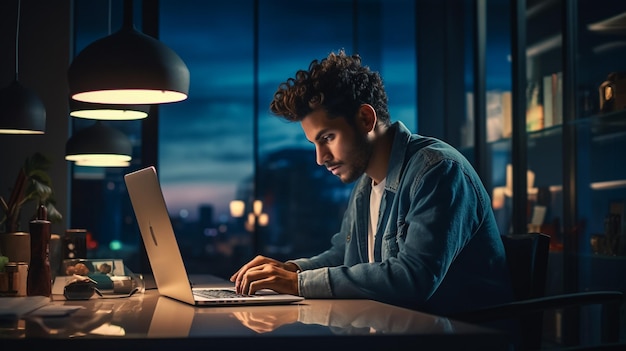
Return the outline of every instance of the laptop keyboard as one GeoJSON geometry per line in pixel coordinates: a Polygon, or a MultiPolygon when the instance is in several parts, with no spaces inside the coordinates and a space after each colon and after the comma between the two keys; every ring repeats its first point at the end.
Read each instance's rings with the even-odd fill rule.
{"type": "Polygon", "coordinates": [[[259,297],[256,295],[250,295],[240,294],[235,292],[231,290],[217,289],[197,289],[193,291],[196,295],[207,298],[230,298],[253,297],[259,297]]]}

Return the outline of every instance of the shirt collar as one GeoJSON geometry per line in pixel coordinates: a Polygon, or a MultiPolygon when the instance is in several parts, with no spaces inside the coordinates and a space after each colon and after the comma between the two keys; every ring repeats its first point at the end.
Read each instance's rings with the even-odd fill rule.
{"type": "Polygon", "coordinates": [[[389,131],[394,133],[393,142],[388,167],[386,179],[386,189],[395,192],[397,191],[400,182],[401,172],[410,140],[411,137],[411,133],[407,127],[400,121],[396,121],[389,127],[389,131]]]}

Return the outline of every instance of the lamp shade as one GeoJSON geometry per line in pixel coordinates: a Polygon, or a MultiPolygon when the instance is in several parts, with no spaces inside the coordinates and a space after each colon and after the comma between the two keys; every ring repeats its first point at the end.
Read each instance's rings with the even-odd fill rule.
{"type": "Polygon", "coordinates": [[[134,120],[146,118],[148,116],[150,105],[126,104],[108,104],[88,103],[74,100],[70,98],[69,107],[70,105],[70,114],[72,117],[89,119],[104,120],[134,120]]]}
{"type": "Polygon", "coordinates": [[[11,84],[0,90],[0,133],[5,134],[42,134],[45,132],[46,118],[46,112],[44,104],[34,92],[24,86],[15,79],[11,84]]]}
{"type": "Polygon", "coordinates": [[[126,25],[117,32],[93,42],[77,55],[69,67],[68,74],[70,94],[71,98],[79,101],[97,103],[132,104],[151,104],[177,102],[186,99],[189,90],[190,74],[188,68],[179,56],[171,49],[159,41],[134,29],[131,25],[126,25]]]}
{"type": "Polygon", "coordinates": [[[132,158],[132,145],[128,137],[123,133],[107,125],[100,121],[96,121],[92,126],[83,129],[75,133],[66,143],[66,160],[76,162],[76,165],[110,167],[127,166],[132,158]]]}

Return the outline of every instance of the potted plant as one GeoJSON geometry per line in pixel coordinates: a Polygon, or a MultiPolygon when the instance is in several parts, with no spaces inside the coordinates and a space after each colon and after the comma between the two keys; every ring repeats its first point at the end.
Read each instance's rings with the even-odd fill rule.
{"type": "Polygon", "coordinates": [[[32,217],[35,217],[40,204],[46,205],[48,219],[52,222],[59,222],[63,217],[56,208],[51,185],[51,179],[47,172],[51,163],[49,159],[42,154],[37,152],[26,159],[23,167],[19,170],[18,175],[8,200],[0,195],[0,204],[4,213],[3,217],[0,221],[0,225],[4,224],[4,232],[9,233],[20,231],[20,217],[22,208],[26,203],[35,200],[32,217]]]}

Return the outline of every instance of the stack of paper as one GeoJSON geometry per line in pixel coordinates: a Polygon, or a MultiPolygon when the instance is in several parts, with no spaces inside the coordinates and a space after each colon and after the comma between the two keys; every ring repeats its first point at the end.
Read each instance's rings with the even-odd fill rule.
{"type": "Polygon", "coordinates": [[[51,301],[49,297],[41,296],[28,296],[24,297],[0,297],[0,320],[13,320],[18,319],[27,314],[46,305],[51,301]]]}

